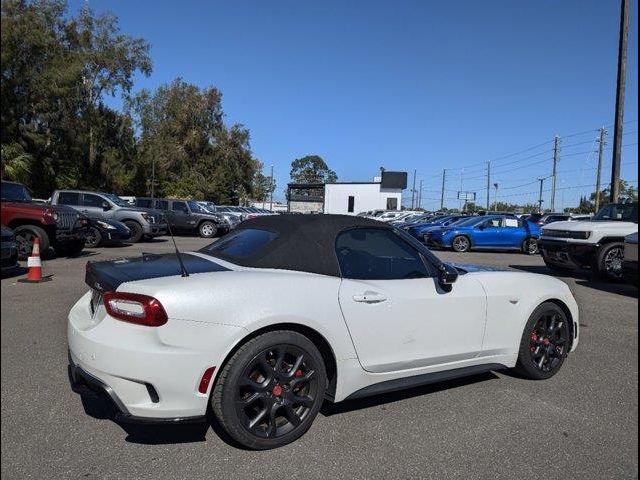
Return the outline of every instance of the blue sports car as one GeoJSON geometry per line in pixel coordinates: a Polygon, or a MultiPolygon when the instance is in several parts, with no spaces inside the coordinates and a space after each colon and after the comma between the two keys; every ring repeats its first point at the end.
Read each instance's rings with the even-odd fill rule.
{"type": "Polygon", "coordinates": [[[412,236],[421,241],[427,233],[435,229],[438,229],[442,227],[446,227],[458,221],[467,217],[459,215],[455,215],[453,216],[444,216],[438,217],[429,222],[416,224],[409,227],[402,227],[412,236]]]}
{"type": "Polygon", "coordinates": [[[506,215],[493,215],[489,216],[472,217],[449,226],[429,231],[424,236],[425,243],[429,246],[441,248],[450,248],[457,252],[464,252],[474,249],[505,249],[518,250],[531,255],[538,253],[538,239],[540,235],[540,230],[539,226],[531,222],[506,215]]]}

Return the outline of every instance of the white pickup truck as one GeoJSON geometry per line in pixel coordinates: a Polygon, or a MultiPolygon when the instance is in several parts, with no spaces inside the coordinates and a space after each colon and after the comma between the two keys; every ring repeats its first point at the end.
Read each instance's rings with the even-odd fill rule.
{"type": "Polygon", "coordinates": [[[542,228],[539,244],[543,258],[547,266],[553,270],[573,270],[583,268],[589,268],[597,275],[607,279],[617,281],[623,279],[624,243],[624,238],[628,235],[638,232],[638,202],[632,203],[614,203],[605,205],[588,221],[556,222],[542,228]]]}

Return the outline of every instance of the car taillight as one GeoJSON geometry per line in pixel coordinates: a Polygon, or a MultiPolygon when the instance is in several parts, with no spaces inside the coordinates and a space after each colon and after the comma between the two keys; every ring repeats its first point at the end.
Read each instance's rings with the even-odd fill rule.
{"type": "Polygon", "coordinates": [[[103,300],[107,313],[111,316],[117,319],[128,322],[146,326],[157,327],[165,324],[168,319],[167,315],[161,303],[156,299],[146,295],[123,292],[108,292],[103,294],[103,300]]]}

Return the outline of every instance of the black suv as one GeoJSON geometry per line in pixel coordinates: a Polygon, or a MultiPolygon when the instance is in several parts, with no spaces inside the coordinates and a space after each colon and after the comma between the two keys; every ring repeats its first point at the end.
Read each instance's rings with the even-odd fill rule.
{"type": "Polygon", "coordinates": [[[230,229],[230,224],[220,215],[210,212],[196,201],[190,200],[164,199],[144,197],[137,197],[134,204],[139,207],[152,208],[165,212],[167,221],[173,232],[182,233],[198,233],[200,237],[207,238],[213,237],[217,234],[226,234],[230,229]]]}

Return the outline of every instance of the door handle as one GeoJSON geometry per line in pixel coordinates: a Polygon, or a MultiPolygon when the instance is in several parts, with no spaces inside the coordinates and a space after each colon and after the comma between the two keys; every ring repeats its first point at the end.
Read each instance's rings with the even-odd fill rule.
{"type": "Polygon", "coordinates": [[[367,292],[361,295],[353,295],[353,301],[361,303],[374,304],[383,302],[387,300],[385,296],[381,294],[372,292],[367,292]]]}

